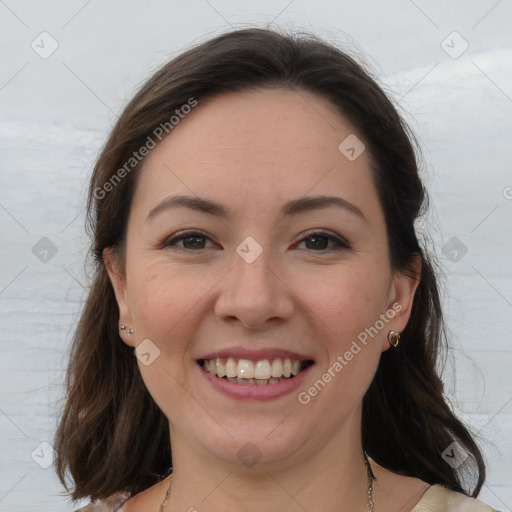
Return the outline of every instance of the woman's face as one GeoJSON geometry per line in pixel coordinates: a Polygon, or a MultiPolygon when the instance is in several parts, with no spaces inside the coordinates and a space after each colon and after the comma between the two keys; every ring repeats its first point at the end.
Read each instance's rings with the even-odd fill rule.
{"type": "Polygon", "coordinates": [[[170,421],[172,442],[200,456],[244,465],[249,460],[278,464],[297,462],[326,452],[333,444],[360,435],[361,400],[374,375],[382,351],[389,349],[388,330],[402,331],[407,322],[416,282],[392,271],[389,263],[385,221],[372,179],[369,156],[347,121],[324,100],[308,92],[270,89],[222,95],[196,107],[145,159],[132,205],[127,229],[125,269],[109,268],[120,310],[120,322],[136,330],[133,336],[120,332],[125,342],[137,348],[139,369],[150,393],[170,421]]]}

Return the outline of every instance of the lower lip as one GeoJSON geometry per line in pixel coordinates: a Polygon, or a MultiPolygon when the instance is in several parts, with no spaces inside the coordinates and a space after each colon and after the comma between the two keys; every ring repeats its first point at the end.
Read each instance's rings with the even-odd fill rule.
{"type": "Polygon", "coordinates": [[[279,398],[296,390],[301,384],[307,376],[313,365],[312,364],[293,378],[281,381],[275,384],[257,385],[248,385],[232,383],[227,380],[214,376],[209,372],[205,371],[202,367],[198,365],[199,370],[205,379],[219,392],[231,398],[242,400],[268,401],[279,398]]]}

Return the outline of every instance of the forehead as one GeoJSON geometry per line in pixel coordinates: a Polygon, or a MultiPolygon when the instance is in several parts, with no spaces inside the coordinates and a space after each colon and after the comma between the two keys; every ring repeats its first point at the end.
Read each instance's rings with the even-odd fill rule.
{"type": "Polygon", "coordinates": [[[283,89],[258,89],[242,92],[226,93],[205,102],[197,107],[173,129],[171,134],[154,152],[152,158],[158,158],[160,153],[171,151],[176,159],[186,152],[188,158],[194,155],[194,161],[201,161],[201,156],[207,153],[217,161],[225,162],[250,155],[252,162],[267,162],[269,156],[273,159],[280,156],[288,161],[309,156],[317,159],[319,150],[335,153],[341,140],[354,131],[337,110],[325,99],[306,91],[283,89]],[[296,148],[293,153],[288,152],[291,147],[296,148]]]}
{"type": "Polygon", "coordinates": [[[308,193],[323,194],[337,191],[346,198],[363,193],[373,195],[373,190],[369,160],[365,151],[355,160],[349,160],[339,149],[340,144],[349,137],[355,137],[355,131],[344,117],[326,100],[306,91],[282,89],[265,89],[224,94],[199,104],[172,131],[145,159],[138,182],[136,200],[147,211],[157,201],[170,194],[180,192],[202,196],[215,196],[219,201],[232,204],[237,202],[249,209],[251,197],[259,205],[302,196],[308,193]]]}

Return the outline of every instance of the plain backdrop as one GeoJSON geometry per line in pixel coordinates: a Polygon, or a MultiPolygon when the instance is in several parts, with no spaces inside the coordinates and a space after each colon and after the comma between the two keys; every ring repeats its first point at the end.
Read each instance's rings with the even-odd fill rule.
{"type": "Polygon", "coordinates": [[[287,29],[310,31],[347,50],[371,67],[419,138],[423,153],[423,175],[431,194],[431,211],[419,229],[426,230],[446,275],[443,300],[454,347],[444,373],[446,392],[454,407],[478,437],[488,465],[488,479],[479,498],[501,511],[512,509],[512,351],[511,347],[512,311],[512,173],[511,169],[512,85],[512,0],[453,1],[395,0],[384,2],[373,1],[235,0],[148,1],[50,0],[46,1],[0,0],[0,227],[0,317],[1,331],[0,396],[0,511],[74,510],[51,468],[53,437],[60,401],[70,339],[84,298],[86,250],[83,208],[88,177],[100,149],[118,114],[135,91],[160,65],[192,45],[233,28],[268,25],[287,29]]]}

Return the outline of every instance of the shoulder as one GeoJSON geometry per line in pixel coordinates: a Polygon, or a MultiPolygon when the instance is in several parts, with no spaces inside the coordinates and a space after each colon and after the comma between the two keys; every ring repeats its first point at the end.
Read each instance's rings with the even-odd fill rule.
{"type": "Polygon", "coordinates": [[[169,486],[169,479],[167,478],[140,492],[133,495],[127,492],[118,492],[106,499],[92,502],[85,507],[79,509],[73,512],[130,512],[154,510],[158,510],[166,491],[169,486]]]}
{"type": "Polygon", "coordinates": [[[93,501],[84,507],[76,510],[75,512],[120,512],[124,503],[129,499],[130,495],[125,492],[119,492],[104,500],[93,501]]]}
{"type": "Polygon", "coordinates": [[[429,487],[425,492],[417,504],[410,512],[498,512],[478,499],[469,497],[461,493],[445,488],[441,484],[436,484],[429,487]]]}

